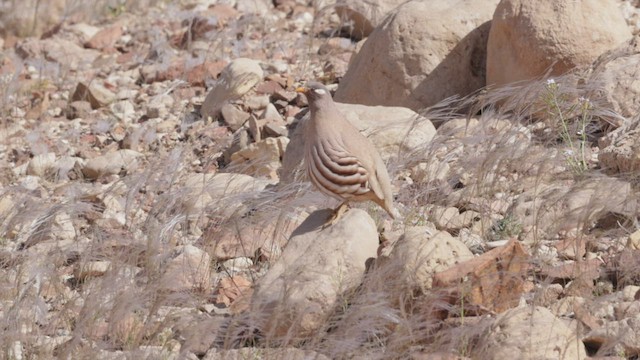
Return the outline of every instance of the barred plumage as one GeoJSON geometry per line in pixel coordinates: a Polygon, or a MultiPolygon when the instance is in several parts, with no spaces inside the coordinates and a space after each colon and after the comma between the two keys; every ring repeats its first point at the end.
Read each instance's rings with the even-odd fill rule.
{"type": "Polygon", "coordinates": [[[309,82],[306,87],[297,89],[308,97],[310,111],[310,117],[305,132],[305,159],[308,175],[311,181],[321,192],[345,202],[370,200],[375,202],[385,209],[393,219],[398,214],[393,206],[390,180],[384,163],[375,148],[367,138],[360,134],[358,130],[350,124],[338,110],[334,103],[328,90],[321,83],[309,82]]]}

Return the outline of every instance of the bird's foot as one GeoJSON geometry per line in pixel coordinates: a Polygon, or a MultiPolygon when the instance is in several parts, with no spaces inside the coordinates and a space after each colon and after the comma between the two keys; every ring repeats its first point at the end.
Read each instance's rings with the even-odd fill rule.
{"type": "Polygon", "coordinates": [[[338,207],[334,209],[332,215],[328,218],[326,222],[323,226],[323,229],[327,227],[331,226],[338,222],[338,221],[344,214],[348,209],[349,208],[347,202],[342,202],[338,207]]]}

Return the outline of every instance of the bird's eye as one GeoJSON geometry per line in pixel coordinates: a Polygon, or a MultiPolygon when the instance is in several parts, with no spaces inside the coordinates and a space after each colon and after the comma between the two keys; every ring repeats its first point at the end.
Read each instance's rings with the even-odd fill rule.
{"type": "Polygon", "coordinates": [[[314,89],[314,91],[316,94],[323,95],[327,92],[326,91],[322,89],[314,89]]]}

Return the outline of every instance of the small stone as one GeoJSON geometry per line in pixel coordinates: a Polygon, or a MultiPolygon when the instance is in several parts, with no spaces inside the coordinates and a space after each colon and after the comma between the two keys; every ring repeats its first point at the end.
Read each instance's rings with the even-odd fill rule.
{"type": "Polygon", "coordinates": [[[127,149],[123,149],[100,156],[92,159],[88,159],[82,169],[84,176],[90,179],[96,179],[105,176],[118,174],[121,170],[129,171],[137,166],[137,159],[143,155],[139,152],[127,149]]]}
{"type": "Polygon", "coordinates": [[[277,110],[273,104],[269,103],[263,112],[260,117],[262,119],[274,121],[282,123],[284,123],[284,120],[277,110]]]}
{"type": "Polygon", "coordinates": [[[56,159],[55,153],[46,153],[44,154],[36,155],[30,160],[26,170],[26,174],[40,177],[44,178],[48,175],[52,175],[51,172],[54,166],[56,159]]]}
{"type": "Polygon", "coordinates": [[[111,104],[110,109],[113,115],[122,121],[127,122],[131,122],[135,117],[135,110],[134,106],[130,101],[126,100],[122,100],[111,104]]]}
{"type": "Polygon", "coordinates": [[[626,247],[633,250],[640,250],[640,230],[638,230],[629,235],[629,238],[627,242],[626,247]]]}
{"type": "Polygon", "coordinates": [[[288,130],[286,126],[273,123],[267,123],[264,127],[264,131],[266,135],[273,137],[288,137],[289,135],[288,130]]]}
{"type": "Polygon", "coordinates": [[[223,105],[221,109],[221,113],[225,123],[229,126],[232,131],[236,131],[250,118],[250,114],[242,110],[235,105],[228,103],[223,105]]]}
{"type": "Polygon", "coordinates": [[[39,188],[39,180],[40,178],[36,176],[27,175],[20,180],[20,186],[29,191],[33,191],[39,188]]]}
{"type": "Polygon", "coordinates": [[[204,251],[192,245],[185,245],[177,248],[174,256],[169,262],[166,267],[166,271],[163,276],[163,281],[160,282],[162,289],[175,292],[192,290],[197,289],[209,289],[211,276],[210,270],[211,260],[209,255],[204,251]]]}
{"type": "Polygon", "coordinates": [[[109,90],[97,81],[94,80],[88,84],[81,82],[78,83],[74,92],[71,98],[72,101],[88,101],[93,109],[96,109],[107,105],[113,102],[116,98],[115,94],[109,90]]]}
{"type": "Polygon", "coordinates": [[[103,29],[99,31],[89,40],[83,45],[88,48],[102,50],[104,49],[113,48],[122,35],[123,34],[123,30],[122,26],[118,25],[114,25],[103,29]]]}
{"type": "Polygon", "coordinates": [[[87,119],[92,109],[91,103],[87,101],[71,101],[65,110],[66,116],[69,119],[76,119],[78,118],[83,119],[87,119]]]}
{"type": "Polygon", "coordinates": [[[246,257],[236,257],[238,258],[233,258],[225,261],[221,264],[223,269],[227,271],[237,272],[246,270],[253,266],[253,262],[250,258],[246,257]]]}
{"type": "Polygon", "coordinates": [[[265,109],[270,102],[269,97],[268,95],[257,95],[253,96],[249,96],[245,99],[244,104],[247,108],[253,111],[257,111],[260,110],[265,109]]]}

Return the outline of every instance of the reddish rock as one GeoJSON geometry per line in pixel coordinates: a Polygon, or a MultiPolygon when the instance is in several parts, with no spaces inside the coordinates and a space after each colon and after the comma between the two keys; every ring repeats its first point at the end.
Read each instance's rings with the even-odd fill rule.
{"type": "Polygon", "coordinates": [[[113,48],[118,40],[120,39],[123,34],[123,27],[119,25],[114,25],[109,27],[108,27],[101,30],[85,43],[84,46],[87,48],[102,50],[113,48]]]}
{"type": "Polygon", "coordinates": [[[186,75],[186,79],[191,85],[196,86],[205,86],[205,80],[210,79],[216,79],[226,64],[226,62],[221,60],[213,62],[209,61],[197,65],[187,70],[186,75]]]}
{"type": "Polygon", "coordinates": [[[571,262],[557,266],[548,266],[544,267],[539,271],[539,275],[552,280],[569,280],[581,278],[596,279],[599,277],[602,261],[598,259],[591,259],[591,260],[571,262]]]}
{"type": "Polygon", "coordinates": [[[283,90],[281,84],[280,85],[277,81],[269,80],[268,80],[261,83],[256,86],[256,92],[260,94],[266,94],[270,95],[283,90]]]}
{"type": "Polygon", "coordinates": [[[456,292],[464,291],[466,292],[453,297],[459,300],[462,295],[471,306],[492,311],[501,312],[517,306],[521,295],[524,291],[526,274],[529,266],[530,257],[517,240],[511,240],[506,245],[492,250],[480,256],[458,264],[434,276],[434,287],[448,288],[456,292]],[[463,281],[468,285],[462,286],[463,281]]]}

